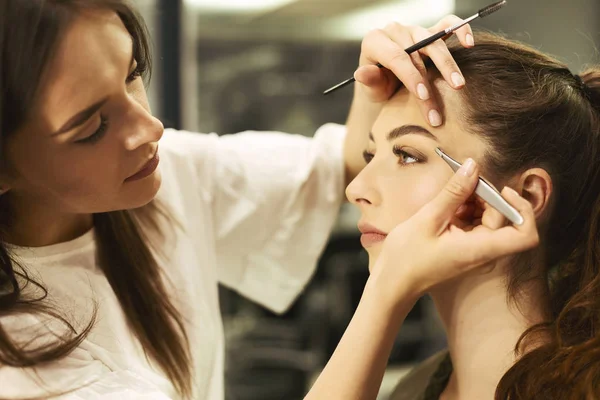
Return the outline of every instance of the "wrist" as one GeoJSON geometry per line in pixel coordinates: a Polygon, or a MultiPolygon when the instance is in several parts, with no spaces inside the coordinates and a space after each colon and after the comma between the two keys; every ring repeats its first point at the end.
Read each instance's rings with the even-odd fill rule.
{"type": "Polygon", "coordinates": [[[422,295],[410,284],[409,278],[400,282],[391,281],[390,279],[379,274],[376,271],[369,276],[364,291],[363,296],[377,303],[379,307],[388,312],[395,314],[400,314],[404,311],[408,312],[422,295]]]}

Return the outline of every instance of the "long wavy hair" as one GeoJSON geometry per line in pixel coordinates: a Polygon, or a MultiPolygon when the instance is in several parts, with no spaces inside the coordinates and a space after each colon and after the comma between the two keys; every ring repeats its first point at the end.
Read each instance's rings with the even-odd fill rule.
{"type": "MultiPolygon", "coordinates": [[[[152,253],[141,226],[158,229],[160,216],[169,218],[165,210],[154,201],[136,211],[120,211],[94,214],[93,219],[98,249],[98,260],[124,311],[129,325],[147,354],[155,360],[183,397],[189,397],[191,393],[191,367],[188,341],[180,313],[169,299],[161,271],[152,253]]],[[[120,17],[134,41],[134,56],[145,79],[149,79],[151,63],[147,31],[142,19],[128,3],[118,0],[1,0],[0,8],[0,167],[3,161],[3,143],[27,121],[42,84],[41,80],[66,30],[81,11],[92,9],[112,10],[120,17]]],[[[28,274],[26,266],[18,265],[1,239],[4,232],[19,221],[10,220],[10,192],[0,197],[0,317],[11,315],[43,314],[59,321],[67,327],[70,335],[39,346],[24,345],[11,337],[0,321],[0,366],[31,367],[65,357],[85,339],[94,325],[95,312],[90,315],[90,321],[85,328],[79,331],[61,314],[60,305],[52,306],[44,301],[47,293],[45,288],[28,274]],[[38,288],[41,295],[29,298],[22,289],[28,284],[38,288]]]]}
{"type": "Polygon", "coordinates": [[[565,64],[528,46],[490,33],[479,32],[475,48],[465,49],[454,40],[449,42],[450,51],[466,78],[467,86],[461,91],[464,101],[467,126],[491,146],[481,165],[490,178],[500,181],[532,167],[541,167],[550,174],[554,188],[553,199],[544,224],[539,226],[541,242],[539,248],[518,258],[508,280],[509,297],[514,301],[526,281],[537,279],[545,285],[547,296],[539,301],[544,305],[548,319],[524,332],[515,349],[519,358],[500,380],[496,393],[496,400],[537,399],[595,399],[600,397],[600,101],[600,68],[590,68],[575,76],[565,64]],[[532,269],[531,262],[523,262],[535,255],[544,261],[540,268],[532,269]],[[540,345],[529,346],[541,332],[550,339],[540,345]]]}

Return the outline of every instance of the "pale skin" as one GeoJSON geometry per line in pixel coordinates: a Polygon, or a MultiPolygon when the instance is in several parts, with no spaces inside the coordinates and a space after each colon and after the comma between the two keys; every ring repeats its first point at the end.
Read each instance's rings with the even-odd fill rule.
{"type": "MultiPolygon", "coordinates": [[[[163,131],[161,122],[152,116],[141,79],[136,76],[130,36],[120,21],[113,13],[92,11],[80,16],[68,30],[45,76],[45,83],[28,122],[5,142],[6,169],[0,171],[0,190],[9,202],[13,223],[8,229],[6,241],[23,246],[45,246],[77,238],[92,227],[92,213],[140,207],[153,199],[161,185],[160,166],[151,176],[132,182],[125,181],[152,157],[163,131]],[[72,129],[62,129],[81,111],[102,100],[101,106],[72,129]],[[97,141],[86,143],[104,123],[108,119],[106,131],[97,141]]],[[[318,399],[375,399],[395,333],[417,298],[434,287],[502,255],[510,254],[536,245],[535,206],[513,192],[504,191],[505,196],[526,218],[522,227],[500,227],[504,222],[492,209],[485,209],[483,224],[469,232],[447,228],[458,207],[470,197],[476,181],[477,169],[475,164],[471,176],[456,174],[448,185],[430,183],[441,193],[436,196],[432,189],[424,189],[411,206],[416,210],[392,227],[386,243],[394,242],[389,251],[382,251],[372,265],[373,272],[358,310],[343,339],[309,396],[318,399]],[[455,258],[449,263],[445,262],[448,251],[470,242],[474,234],[478,245],[467,259],[455,258]],[[408,250],[427,247],[427,259],[407,258],[408,250]],[[397,268],[396,261],[402,258],[404,268],[397,268]]],[[[431,56],[454,91],[465,83],[456,79],[457,68],[441,41],[410,57],[405,57],[402,49],[431,33],[424,29],[391,24],[386,30],[373,32],[364,40],[354,100],[348,120],[348,133],[345,149],[346,179],[351,182],[364,165],[361,153],[367,146],[367,133],[400,80],[417,99],[413,117],[423,126],[451,125],[452,117],[445,117],[433,94],[433,89],[421,67],[421,56],[431,56]],[[372,65],[379,61],[389,69],[380,70],[372,65]]],[[[378,146],[386,146],[386,125],[380,121],[373,131],[378,146]]],[[[456,34],[464,45],[470,46],[470,29],[467,25],[456,34]]],[[[435,170],[441,181],[451,176],[439,162],[435,170]]],[[[451,16],[431,29],[436,31],[457,21],[451,16]]]]}
{"type": "MultiPolygon", "coordinates": [[[[433,151],[438,146],[463,163],[469,156],[480,162],[487,147],[481,138],[467,132],[460,118],[460,97],[444,82],[437,79],[436,84],[444,101],[446,123],[441,127],[427,129],[434,137],[420,132],[427,124],[420,112],[417,99],[404,90],[395,95],[384,107],[373,127],[373,138],[367,147],[367,159],[371,159],[368,165],[347,188],[347,197],[361,209],[361,224],[367,223],[387,233],[408,219],[440,192],[452,174],[451,168],[433,151]],[[418,127],[388,142],[387,134],[402,126],[418,127]]],[[[541,289],[534,283],[526,288],[527,297],[520,299],[519,310],[507,303],[506,276],[511,263],[510,257],[504,257],[487,266],[485,270],[476,270],[435,286],[430,291],[445,327],[455,371],[441,399],[492,399],[499,379],[515,360],[514,348],[520,335],[530,326],[543,320],[540,304],[541,289]]],[[[375,268],[383,248],[382,242],[367,247],[371,268],[375,268]]],[[[549,179],[543,170],[528,170],[525,175],[539,183],[549,179]]],[[[549,194],[539,186],[530,184],[527,190],[529,199],[549,194]]],[[[410,256],[399,254],[399,262],[410,256]]],[[[510,180],[518,185],[520,176],[510,180]]],[[[547,199],[536,199],[542,203],[547,199]]]]}
{"type": "MultiPolygon", "coordinates": [[[[443,286],[448,285],[464,290],[465,286],[478,284],[476,277],[495,264],[495,268],[502,269],[502,257],[535,247],[539,243],[533,206],[510,188],[503,189],[502,194],[524,217],[525,222],[519,226],[507,226],[505,218],[494,209],[486,207],[479,222],[463,220],[462,229],[454,225],[459,207],[469,201],[476,185],[479,170],[476,163],[468,161],[448,182],[447,177],[439,178],[447,182],[439,193],[425,204],[414,214],[393,228],[372,257],[371,253],[376,247],[370,248],[371,273],[356,311],[333,355],[305,399],[376,399],[394,340],[408,313],[418,298],[427,292],[444,291],[443,286]],[[456,280],[466,282],[465,285],[455,284],[456,280]]],[[[480,346],[466,348],[463,339],[450,341],[450,345],[460,342],[461,357],[470,349],[472,354],[480,355],[491,348],[497,356],[475,375],[469,363],[460,373],[460,366],[453,378],[458,383],[451,383],[444,395],[444,399],[492,399],[499,374],[512,362],[506,349],[517,342],[514,333],[526,325],[523,318],[500,302],[501,289],[495,288],[484,301],[490,313],[498,310],[498,314],[484,320],[487,324],[477,327],[474,323],[475,331],[468,339],[482,339],[480,346]],[[493,338],[499,340],[515,340],[498,350],[499,343],[491,343],[486,335],[493,329],[493,323],[509,322],[509,326],[493,338]]],[[[470,306],[471,298],[461,304],[458,294],[448,309],[448,316],[461,318],[468,310],[463,311],[459,307],[470,306]]],[[[497,277],[491,274],[488,278],[492,288],[499,283],[497,277]]],[[[481,308],[466,320],[472,322],[474,317],[482,317],[481,308]]],[[[467,363],[482,360],[483,356],[467,359],[467,363]]],[[[456,334],[449,329],[449,335],[456,334]]]]}
{"type": "MultiPolygon", "coordinates": [[[[507,302],[506,277],[512,261],[511,254],[534,248],[539,242],[535,220],[543,222],[552,190],[552,182],[546,171],[536,167],[507,178],[502,194],[526,219],[522,226],[511,226],[497,211],[474,200],[472,195],[479,170],[478,163],[487,147],[482,140],[468,131],[460,118],[461,100],[448,80],[437,79],[428,89],[436,94],[444,111],[444,124],[432,126],[427,110],[433,106],[425,103],[411,90],[404,89],[388,101],[386,97],[395,86],[388,72],[368,66],[354,74],[362,85],[356,89],[368,94],[372,112],[377,114],[371,127],[372,138],[365,147],[369,163],[347,188],[348,199],[360,208],[362,216],[359,225],[369,224],[387,234],[386,240],[368,245],[370,277],[356,312],[333,356],[306,398],[311,399],[376,399],[393,341],[408,312],[421,295],[431,292],[447,332],[449,348],[454,364],[454,372],[441,398],[445,400],[464,399],[492,399],[499,380],[516,359],[513,350],[524,329],[544,319],[538,302],[543,294],[540,285],[533,282],[524,288],[515,308],[507,302]],[[433,151],[438,146],[463,163],[465,167],[456,174],[433,151]],[[403,126],[402,134],[389,141],[388,135],[403,126]],[[382,98],[384,103],[377,111],[375,107],[382,98]],[[464,175],[471,165],[471,175],[464,175]],[[423,133],[424,128],[435,137],[423,133]]],[[[389,67],[392,60],[383,52],[373,59],[389,67]]],[[[414,28],[395,29],[397,36],[414,36],[414,28]]],[[[452,63],[435,63],[445,77],[443,69],[452,63]]],[[[406,38],[395,49],[406,48],[406,38]]],[[[363,127],[369,126],[365,117],[363,127]]]]}
{"type": "MultiPolygon", "coordinates": [[[[505,280],[511,254],[530,249],[538,244],[536,218],[545,208],[547,192],[539,189],[545,176],[542,171],[527,171],[511,180],[528,199],[506,186],[501,193],[524,216],[525,224],[511,227],[502,215],[490,207],[472,207],[470,212],[460,211],[460,206],[473,202],[473,193],[479,172],[478,164],[463,154],[480,157],[485,148],[481,140],[463,131],[455,110],[445,101],[446,123],[441,128],[427,128],[437,139],[414,133],[428,126],[419,110],[419,100],[403,89],[386,104],[373,127],[373,139],[367,148],[369,164],[346,189],[349,200],[361,209],[361,223],[369,223],[387,234],[385,240],[368,246],[370,276],[355,314],[336,350],[306,399],[376,399],[395,336],[415,302],[424,293],[431,293],[438,307],[447,331],[450,353],[456,363],[454,373],[441,399],[492,399],[499,379],[515,360],[513,350],[518,338],[527,327],[541,320],[541,310],[536,307],[536,284],[525,288],[527,295],[519,300],[519,310],[508,305],[505,280]],[[454,176],[450,169],[434,152],[435,147],[443,146],[465,165],[454,176]],[[392,140],[387,140],[388,134],[400,126],[419,126],[392,140]],[[415,155],[394,154],[394,146],[415,155]]],[[[438,81],[442,98],[456,96],[445,83],[438,81]]]]}

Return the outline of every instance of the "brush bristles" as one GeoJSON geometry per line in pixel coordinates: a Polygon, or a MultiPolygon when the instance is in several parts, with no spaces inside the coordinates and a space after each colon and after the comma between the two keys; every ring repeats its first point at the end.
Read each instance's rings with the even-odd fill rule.
{"type": "Polygon", "coordinates": [[[502,0],[495,3],[493,4],[488,6],[481,9],[478,13],[481,18],[485,17],[497,11],[501,8],[506,4],[506,0],[502,0]]]}

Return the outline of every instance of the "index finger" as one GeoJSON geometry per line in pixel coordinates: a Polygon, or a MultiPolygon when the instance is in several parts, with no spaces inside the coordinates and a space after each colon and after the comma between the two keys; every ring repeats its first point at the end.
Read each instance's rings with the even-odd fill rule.
{"type": "MultiPolygon", "coordinates": [[[[455,33],[460,43],[465,47],[472,47],[475,45],[473,32],[469,23],[456,30],[455,33]]],[[[446,29],[462,22],[464,20],[454,15],[448,15],[440,20],[433,26],[428,30],[433,34],[446,29]]]]}
{"type": "MultiPolygon", "coordinates": [[[[393,72],[395,76],[399,79],[410,92],[422,100],[428,100],[430,96],[427,86],[428,84],[419,69],[414,65],[413,60],[410,55],[406,53],[405,48],[409,46],[413,43],[409,31],[404,27],[398,25],[398,29],[393,38],[384,30],[376,30],[369,33],[363,42],[363,53],[368,60],[374,63],[378,62],[386,68],[393,72]]],[[[391,30],[391,26],[386,29],[391,30]]]]}

